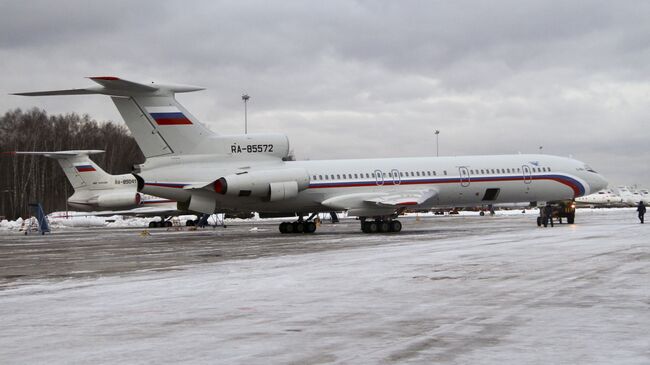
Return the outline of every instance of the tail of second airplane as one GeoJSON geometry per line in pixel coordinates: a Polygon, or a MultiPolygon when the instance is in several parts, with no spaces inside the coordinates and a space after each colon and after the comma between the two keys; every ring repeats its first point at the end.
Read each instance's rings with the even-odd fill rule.
{"type": "Polygon", "coordinates": [[[12,154],[21,155],[38,155],[48,157],[57,160],[74,189],[77,190],[104,188],[113,183],[111,178],[114,177],[103,170],[88,157],[92,154],[104,153],[100,150],[74,150],[72,151],[40,152],[28,151],[30,152],[22,151],[12,152],[12,154]]]}
{"type": "Polygon", "coordinates": [[[14,95],[33,96],[101,94],[110,96],[146,158],[168,155],[177,155],[203,153],[210,148],[210,137],[215,135],[186,110],[174,97],[176,93],[204,90],[199,87],[178,85],[146,84],[133,82],[110,76],[90,77],[90,79],[100,85],[88,88],[19,93],[14,95]]]}

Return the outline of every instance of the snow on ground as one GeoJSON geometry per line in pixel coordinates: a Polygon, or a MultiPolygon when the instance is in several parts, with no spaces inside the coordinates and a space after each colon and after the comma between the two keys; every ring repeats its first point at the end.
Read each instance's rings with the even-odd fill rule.
{"type": "MultiPolygon", "coordinates": [[[[579,224],[544,229],[535,227],[530,217],[502,217],[482,224],[502,225],[514,219],[522,220],[521,229],[485,234],[480,229],[472,230],[472,220],[463,220],[468,232],[465,237],[438,238],[435,230],[426,231],[427,239],[414,235],[384,235],[391,244],[178,267],[171,271],[138,273],[92,279],[44,280],[0,292],[0,363],[228,363],[251,364],[287,363],[306,364],[316,363],[577,364],[650,364],[650,259],[649,226],[637,224],[633,210],[600,210],[581,214],[579,224]]],[[[339,240],[359,239],[363,234],[341,234],[339,240]]]]}
{"type": "MultiPolygon", "coordinates": [[[[146,218],[115,215],[116,216],[103,217],[91,215],[83,212],[71,212],[55,212],[48,215],[51,228],[58,229],[86,227],[101,227],[103,226],[115,228],[142,227],[147,227],[149,222],[153,220],[159,221],[160,217],[150,217],[146,218]]],[[[497,210],[494,215],[498,216],[539,215],[538,209],[535,208],[531,209],[521,209],[497,210]]],[[[634,210],[635,208],[586,208],[578,210],[579,214],[586,214],[614,212],[620,212],[626,210],[634,210]]],[[[0,220],[0,231],[19,230],[23,227],[23,219],[19,218],[13,221],[0,220]]],[[[226,219],[226,223],[237,223],[255,221],[260,221],[260,217],[256,214],[252,219],[226,219]]],[[[424,213],[408,213],[404,215],[407,217],[426,217],[437,216],[432,212],[424,213]]],[[[181,224],[184,225],[185,221],[190,219],[192,220],[196,219],[196,215],[183,215],[178,217],[181,224]]],[[[471,211],[461,211],[457,214],[461,216],[474,216],[479,215],[479,212],[471,211]]],[[[211,225],[217,224],[216,215],[212,215],[207,222],[211,225]]],[[[329,214],[320,214],[321,220],[329,220],[329,214]]],[[[347,213],[338,213],[341,219],[347,218],[347,213]]],[[[289,218],[278,218],[276,219],[264,219],[267,220],[286,220],[289,218]]]]}

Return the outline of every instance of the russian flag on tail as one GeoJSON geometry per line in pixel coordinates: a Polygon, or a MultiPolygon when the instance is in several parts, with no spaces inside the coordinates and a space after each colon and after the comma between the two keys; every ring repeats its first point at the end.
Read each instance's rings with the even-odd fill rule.
{"type": "Polygon", "coordinates": [[[147,111],[156,122],[159,125],[191,125],[193,124],[177,107],[173,106],[157,106],[155,107],[146,107],[147,111]]]}
{"type": "Polygon", "coordinates": [[[75,168],[78,172],[92,172],[96,171],[96,170],[93,165],[76,165],[75,168]]]}

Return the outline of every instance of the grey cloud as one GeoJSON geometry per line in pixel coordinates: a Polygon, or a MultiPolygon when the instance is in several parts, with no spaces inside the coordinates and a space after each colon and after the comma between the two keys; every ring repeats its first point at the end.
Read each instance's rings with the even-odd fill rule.
{"type": "Polygon", "coordinates": [[[441,151],[445,154],[466,154],[536,152],[541,144],[545,153],[578,156],[601,170],[616,183],[639,183],[650,187],[650,174],[647,167],[648,155],[645,143],[650,137],[647,127],[650,60],[650,24],[646,19],[650,5],[642,1],[619,3],[600,1],[460,1],[448,2],[414,1],[242,2],[121,1],[108,3],[69,1],[61,2],[3,2],[0,6],[0,78],[0,108],[40,106],[51,112],[83,112],[100,119],[121,119],[108,99],[97,97],[81,97],[29,99],[6,96],[9,92],[87,85],[82,76],[112,74],[136,80],[158,79],[206,86],[207,91],[179,96],[179,100],[215,130],[225,134],[241,132],[243,113],[240,95],[245,91],[251,95],[249,121],[254,131],[287,132],[299,157],[326,158],[426,155],[435,153],[433,129],[441,129],[441,151]]]}

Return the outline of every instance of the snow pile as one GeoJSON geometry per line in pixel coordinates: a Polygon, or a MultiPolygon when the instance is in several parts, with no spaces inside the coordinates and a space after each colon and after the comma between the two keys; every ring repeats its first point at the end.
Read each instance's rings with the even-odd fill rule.
{"type": "Polygon", "coordinates": [[[11,230],[15,230],[20,229],[23,224],[23,219],[21,218],[16,219],[18,220],[12,221],[4,220],[0,221],[0,230],[4,230],[6,231],[11,230]]]}

